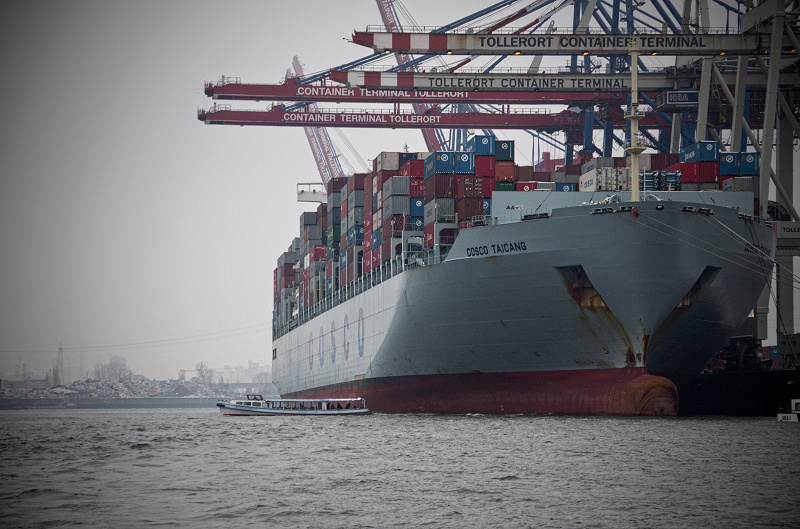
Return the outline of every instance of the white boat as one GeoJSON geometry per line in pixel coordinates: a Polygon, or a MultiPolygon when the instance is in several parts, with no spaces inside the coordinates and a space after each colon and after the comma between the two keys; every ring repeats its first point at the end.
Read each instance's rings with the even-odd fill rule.
{"type": "Polygon", "coordinates": [[[800,399],[792,399],[790,409],[789,413],[779,412],[777,418],[779,422],[799,422],[800,412],[800,399]]]}
{"type": "Polygon", "coordinates": [[[218,400],[217,405],[223,415],[262,415],[266,416],[285,415],[358,415],[369,414],[370,410],[366,407],[365,398],[331,398],[309,399],[264,399],[262,395],[248,395],[243,399],[218,400]]]}

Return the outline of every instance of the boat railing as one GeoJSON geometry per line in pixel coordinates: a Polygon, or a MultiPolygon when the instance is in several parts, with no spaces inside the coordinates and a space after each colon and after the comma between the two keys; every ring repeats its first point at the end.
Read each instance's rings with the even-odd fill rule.
{"type": "Polygon", "coordinates": [[[404,255],[398,255],[365,273],[355,280],[344,285],[336,291],[327,295],[316,303],[299,311],[297,317],[291,319],[285,323],[275,325],[275,338],[282,336],[297,327],[334,308],[344,302],[368,290],[377,285],[411,269],[427,266],[436,262],[433,253],[415,251],[408,252],[404,255]]]}

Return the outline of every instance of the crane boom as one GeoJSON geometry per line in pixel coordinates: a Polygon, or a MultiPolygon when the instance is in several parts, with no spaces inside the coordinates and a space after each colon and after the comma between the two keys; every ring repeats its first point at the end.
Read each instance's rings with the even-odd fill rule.
{"type": "MultiPolygon", "coordinates": [[[[568,111],[553,113],[522,112],[482,113],[475,112],[463,113],[444,113],[435,108],[430,109],[423,115],[402,111],[380,112],[363,110],[343,111],[287,111],[278,105],[266,110],[233,110],[224,105],[220,105],[210,110],[198,110],[198,119],[208,124],[281,126],[305,126],[309,125],[333,127],[420,128],[470,129],[535,129],[541,131],[561,131],[584,130],[584,115],[568,111]]],[[[668,128],[669,124],[657,113],[649,113],[642,121],[644,125],[653,128],[668,128]]]]}

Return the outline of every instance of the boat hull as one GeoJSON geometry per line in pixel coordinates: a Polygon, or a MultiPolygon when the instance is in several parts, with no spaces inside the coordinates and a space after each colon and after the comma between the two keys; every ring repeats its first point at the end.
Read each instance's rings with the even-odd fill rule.
{"type": "Polygon", "coordinates": [[[273,379],[280,393],[289,397],[362,393],[376,412],[481,413],[543,413],[613,415],[676,415],[679,402],[675,384],[693,377],[742,325],[766,283],[771,267],[754,249],[772,252],[775,233],[768,227],[749,224],[731,208],[719,208],[710,216],[680,202],[636,203],[637,212],[615,207],[611,213],[595,214],[591,205],[554,210],[549,218],[462,230],[444,263],[407,270],[337,305],[274,340],[273,379]]]}

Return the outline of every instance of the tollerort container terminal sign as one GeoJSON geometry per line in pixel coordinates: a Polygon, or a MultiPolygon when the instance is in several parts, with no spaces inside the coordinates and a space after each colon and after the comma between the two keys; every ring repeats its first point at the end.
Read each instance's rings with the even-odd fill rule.
{"type": "Polygon", "coordinates": [[[488,35],[482,34],[445,34],[354,32],[353,42],[373,48],[376,53],[391,51],[411,53],[429,53],[447,51],[457,55],[492,54],[523,54],[568,55],[584,53],[606,55],[628,55],[633,39],[638,39],[640,54],[679,55],[716,55],[723,53],[729,55],[750,54],[769,46],[769,36],[755,34],[741,35],[719,34],[684,35],[644,34],[631,35],[583,34],[551,34],[523,35],[501,34],[488,35]]]}
{"type": "Polygon", "coordinates": [[[800,256],[800,222],[792,222],[780,221],[775,223],[777,236],[775,256],[800,256]]]}

